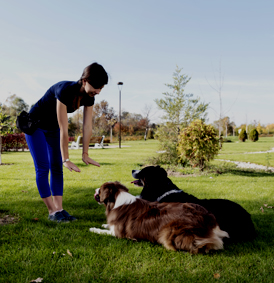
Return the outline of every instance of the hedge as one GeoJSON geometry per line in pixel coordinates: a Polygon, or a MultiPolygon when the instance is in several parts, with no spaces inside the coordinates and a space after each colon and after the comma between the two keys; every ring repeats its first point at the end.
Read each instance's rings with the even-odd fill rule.
{"type": "Polygon", "coordinates": [[[21,134],[8,134],[4,136],[2,136],[2,152],[5,151],[18,151],[20,148],[23,152],[26,149],[28,149],[28,146],[25,138],[25,134],[23,133],[19,133],[21,134]]]}

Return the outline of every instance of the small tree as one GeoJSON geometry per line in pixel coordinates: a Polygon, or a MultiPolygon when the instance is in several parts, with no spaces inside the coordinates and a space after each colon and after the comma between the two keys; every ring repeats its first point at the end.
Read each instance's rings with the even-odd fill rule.
{"type": "Polygon", "coordinates": [[[254,129],[250,131],[249,136],[249,140],[250,140],[254,142],[258,141],[259,137],[258,131],[255,129],[254,129]]]}
{"type": "Polygon", "coordinates": [[[184,89],[191,78],[186,75],[181,73],[182,69],[177,66],[173,75],[173,84],[165,84],[172,91],[163,93],[164,97],[160,99],[156,99],[155,101],[159,109],[163,111],[162,122],[157,129],[155,136],[159,141],[160,145],[160,151],[165,152],[159,156],[159,157],[163,163],[170,164],[178,164],[178,154],[176,149],[178,144],[178,135],[181,129],[185,128],[193,121],[197,119],[205,120],[207,115],[206,111],[209,105],[208,103],[200,102],[200,98],[194,98],[192,94],[185,94],[184,89]]]}
{"type": "Polygon", "coordinates": [[[212,125],[206,125],[203,121],[199,120],[194,120],[187,128],[183,129],[179,136],[179,142],[177,148],[180,158],[184,159],[188,159],[190,163],[193,167],[199,167],[201,171],[204,169],[209,161],[214,159],[214,158],[218,153],[220,148],[219,145],[219,140],[216,131],[212,125]]]}
{"type": "Polygon", "coordinates": [[[240,141],[245,142],[246,138],[247,140],[247,135],[246,130],[242,128],[240,133],[239,136],[239,140],[242,140],[240,141]]]}

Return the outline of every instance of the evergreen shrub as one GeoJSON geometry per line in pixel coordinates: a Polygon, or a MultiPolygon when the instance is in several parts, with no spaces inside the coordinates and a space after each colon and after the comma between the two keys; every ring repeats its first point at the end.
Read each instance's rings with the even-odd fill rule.
{"type": "Polygon", "coordinates": [[[254,129],[250,131],[249,136],[249,140],[250,140],[254,142],[258,141],[259,137],[258,131],[255,129],[254,129]]]}
{"type": "Polygon", "coordinates": [[[245,142],[245,141],[247,138],[247,134],[245,129],[242,129],[239,135],[239,140],[243,142],[245,142]]]}
{"type": "Polygon", "coordinates": [[[193,167],[199,167],[201,171],[204,169],[209,161],[214,159],[214,158],[218,153],[220,149],[219,144],[219,140],[216,131],[212,125],[206,125],[203,121],[199,120],[194,120],[189,126],[182,130],[179,136],[179,140],[177,148],[180,158],[184,159],[188,159],[190,163],[193,167]]]}

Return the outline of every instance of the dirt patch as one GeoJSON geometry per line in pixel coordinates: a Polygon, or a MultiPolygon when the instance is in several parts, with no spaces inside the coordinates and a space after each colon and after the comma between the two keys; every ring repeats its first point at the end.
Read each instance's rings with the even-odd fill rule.
{"type": "Polygon", "coordinates": [[[12,163],[1,163],[0,166],[3,165],[15,165],[12,163]]]}
{"type": "Polygon", "coordinates": [[[4,225],[17,223],[19,221],[19,217],[14,215],[9,215],[5,213],[8,211],[0,211],[0,225],[4,225]]]}
{"type": "Polygon", "coordinates": [[[167,172],[168,176],[179,177],[195,177],[199,175],[197,174],[185,174],[181,172],[171,171],[173,170],[167,170],[167,172]]]}

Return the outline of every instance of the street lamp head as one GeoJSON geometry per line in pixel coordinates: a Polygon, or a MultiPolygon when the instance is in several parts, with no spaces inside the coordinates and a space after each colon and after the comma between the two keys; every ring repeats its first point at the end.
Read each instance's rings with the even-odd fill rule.
{"type": "Polygon", "coordinates": [[[123,82],[118,82],[117,85],[123,85],[123,82]]]}

